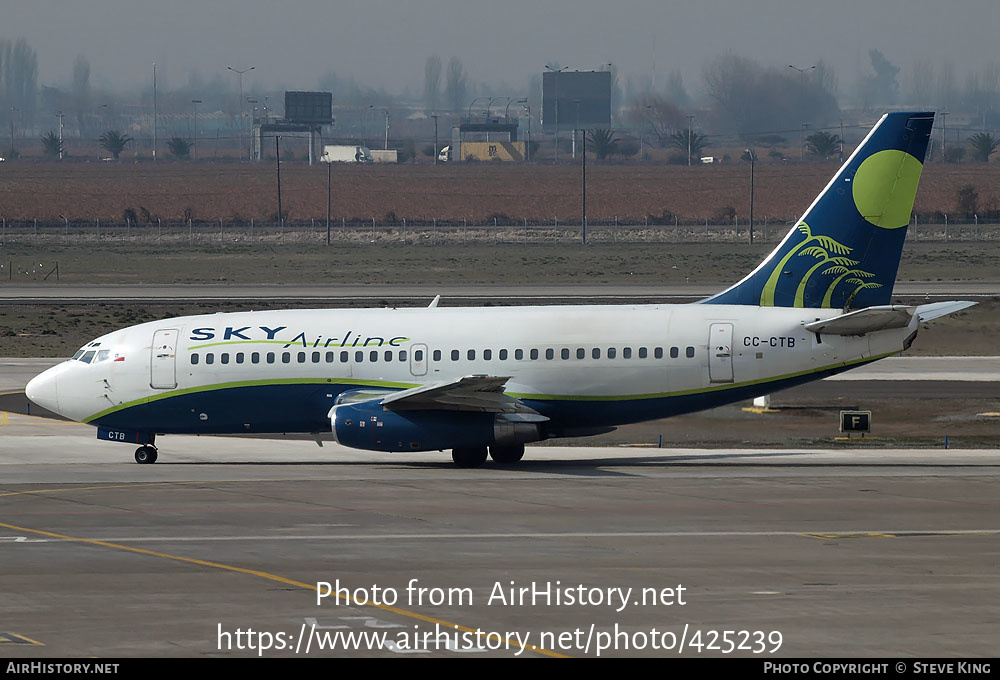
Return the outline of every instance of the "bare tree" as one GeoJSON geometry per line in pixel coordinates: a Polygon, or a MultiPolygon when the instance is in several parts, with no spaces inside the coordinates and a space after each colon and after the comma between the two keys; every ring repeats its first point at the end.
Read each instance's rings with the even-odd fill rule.
{"type": "Polygon", "coordinates": [[[72,77],[73,83],[72,96],[74,110],[81,136],[86,136],[86,116],[89,111],[90,87],[89,79],[90,75],[90,63],[83,55],[78,55],[74,61],[72,77]]]}
{"type": "Polygon", "coordinates": [[[467,82],[467,76],[461,62],[458,58],[453,56],[448,62],[445,92],[446,102],[452,111],[460,111],[466,104],[468,83],[467,82]]]}
{"type": "Polygon", "coordinates": [[[684,124],[685,119],[680,109],[666,98],[650,92],[644,92],[634,101],[627,116],[631,125],[645,135],[651,133],[657,140],[659,146],[664,147],[669,143],[672,132],[684,124]]]}
{"type": "Polygon", "coordinates": [[[909,101],[916,106],[925,107],[933,107],[934,95],[934,64],[929,58],[923,57],[915,61],[910,77],[910,89],[908,97],[909,101]]]}
{"type": "Polygon", "coordinates": [[[424,99],[425,107],[430,111],[436,111],[440,105],[440,90],[442,70],[442,63],[440,58],[436,54],[427,58],[425,65],[424,99]]]}
{"type": "Polygon", "coordinates": [[[28,122],[33,121],[35,108],[37,85],[37,55],[24,38],[20,38],[13,44],[5,40],[0,40],[0,62],[2,62],[2,73],[0,73],[0,99],[5,107],[15,106],[20,112],[24,120],[28,122]]]}

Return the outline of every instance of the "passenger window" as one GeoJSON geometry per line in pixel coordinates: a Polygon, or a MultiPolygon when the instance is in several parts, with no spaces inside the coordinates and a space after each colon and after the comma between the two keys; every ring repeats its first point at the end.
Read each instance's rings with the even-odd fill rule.
{"type": "Polygon", "coordinates": [[[260,355],[258,352],[255,352],[251,353],[251,363],[256,364],[258,364],[260,360],[260,355]]]}
{"type": "Polygon", "coordinates": [[[671,347],[670,350],[669,354],[670,358],[678,358],[679,354],[679,351],[677,347],[671,347]]]}
{"type": "Polygon", "coordinates": [[[658,347],[654,349],[654,358],[658,359],[662,359],[663,357],[663,348],[659,347],[658,347]]]}
{"type": "Polygon", "coordinates": [[[205,363],[210,365],[214,363],[214,354],[212,353],[207,353],[205,359],[205,363]]]}
{"type": "MultiPolygon", "coordinates": [[[[433,350],[433,360],[436,362],[441,361],[442,355],[441,350],[433,350]]],[[[417,352],[421,355],[416,360],[422,360],[422,352],[417,352]]]]}
{"type": "Polygon", "coordinates": [[[393,360],[393,352],[390,350],[388,350],[384,352],[384,359],[387,363],[393,360]]]}
{"type": "Polygon", "coordinates": [[[647,348],[645,347],[640,347],[638,351],[638,354],[639,358],[647,358],[647,348]]]}
{"type": "Polygon", "coordinates": [[[269,351],[266,355],[266,363],[271,364],[275,363],[275,353],[269,351]]]}
{"type": "Polygon", "coordinates": [[[585,357],[585,349],[579,347],[576,351],[576,355],[577,359],[584,359],[585,357]]]}
{"type": "Polygon", "coordinates": [[[355,354],[355,362],[357,363],[361,363],[363,362],[364,354],[362,351],[356,351],[355,354]]]}
{"type": "Polygon", "coordinates": [[[492,356],[492,350],[488,349],[484,350],[483,351],[483,359],[488,361],[491,360],[492,356]]]}
{"type": "Polygon", "coordinates": [[[508,356],[508,350],[506,349],[501,349],[499,352],[499,359],[502,360],[507,360],[508,356]]]}
{"type": "MultiPolygon", "coordinates": [[[[424,354],[423,350],[415,350],[414,355],[414,360],[419,362],[424,360],[424,354]]],[[[441,358],[440,357],[440,351],[435,350],[435,355],[437,355],[437,359],[441,358]]]]}
{"type": "Polygon", "coordinates": [[[595,359],[600,359],[601,357],[601,351],[600,349],[595,347],[592,351],[592,358],[595,359]]]}
{"type": "Polygon", "coordinates": [[[345,351],[341,351],[340,356],[340,362],[343,363],[348,363],[349,361],[349,352],[345,351]]]}
{"type": "Polygon", "coordinates": [[[228,364],[229,362],[229,354],[227,353],[222,353],[220,356],[220,363],[223,364],[228,364]]]}
{"type": "Polygon", "coordinates": [[[287,364],[291,362],[291,353],[289,352],[283,352],[281,356],[282,363],[283,363],[287,364]]]}
{"type": "Polygon", "coordinates": [[[460,354],[461,353],[457,350],[452,350],[451,353],[451,361],[455,361],[459,360],[460,354]]]}
{"type": "Polygon", "coordinates": [[[331,351],[327,351],[325,357],[326,364],[327,363],[334,363],[335,361],[335,352],[331,351]]]}
{"type": "Polygon", "coordinates": [[[85,363],[90,364],[92,360],[96,353],[96,351],[88,351],[81,357],[80,361],[85,363]]]}
{"type": "Polygon", "coordinates": [[[616,357],[617,351],[616,353],[616,348],[612,347],[607,349],[607,357],[610,359],[615,359],[616,357]]]}
{"type": "Polygon", "coordinates": [[[695,348],[692,346],[688,346],[686,349],[686,354],[687,358],[693,358],[695,355],[695,348]]]}
{"type": "Polygon", "coordinates": [[[400,362],[405,362],[407,359],[407,351],[405,350],[401,350],[399,354],[399,358],[400,362]]]}
{"type": "Polygon", "coordinates": [[[378,351],[370,351],[369,356],[369,360],[373,363],[378,361],[378,351]]]}
{"type": "Polygon", "coordinates": [[[244,353],[240,352],[235,354],[235,359],[237,364],[243,364],[244,362],[245,357],[244,353]]]}
{"type": "Polygon", "coordinates": [[[554,350],[550,348],[547,348],[545,352],[545,356],[547,360],[552,360],[554,357],[554,350]]]}
{"type": "Polygon", "coordinates": [[[530,352],[530,356],[531,360],[537,360],[539,355],[539,353],[538,349],[531,349],[530,352]]]}
{"type": "Polygon", "coordinates": [[[630,347],[624,347],[622,353],[622,358],[625,359],[630,359],[632,355],[632,351],[630,347]]]}
{"type": "Polygon", "coordinates": [[[476,357],[476,351],[473,349],[471,349],[467,351],[467,357],[469,361],[474,361],[476,357]]]}
{"type": "Polygon", "coordinates": [[[315,363],[320,363],[321,359],[321,352],[317,351],[312,352],[312,362],[315,363]]]}
{"type": "Polygon", "coordinates": [[[196,353],[192,353],[190,356],[190,363],[193,365],[197,365],[199,362],[199,355],[196,353]]]}
{"type": "Polygon", "coordinates": [[[298,363],[305,363],[307,357],[306,352],[298,352],[297,357],[297,359],[298,363]]]}
{"type": "Polygon", "coordinates": [[[514,353],[515,360],[523,360],[524,354],[523,350],[521,349],[516,349],[514,353]]]}

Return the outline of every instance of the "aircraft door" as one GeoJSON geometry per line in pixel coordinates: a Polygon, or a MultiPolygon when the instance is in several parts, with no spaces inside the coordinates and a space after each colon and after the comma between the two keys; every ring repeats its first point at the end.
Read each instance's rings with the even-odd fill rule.
{"type": "Polygon", "coordinates": [[[415,376],[423,376],[427,374],[428,354],[426,344],[416,344],[411,346],[410,353],[410,366],[411,374],[415,376]]]}
{"type": "Polygon", "coordinates": [[[711,383],[730,383],[734,382],[733,361],[733,331],[734,327],[732,323],[712,323],[710,327],[710,336],[708,345],[709,351],[709,375],[711,383]]]}
{"type": "Polygon", "coordinates": [[[151,348],[150,373],[150,386],[155,389],[172,389],[177,387],[176,374],[176,352],[179,333],[178,329],[161,329],[154,332],[151,348]]]}

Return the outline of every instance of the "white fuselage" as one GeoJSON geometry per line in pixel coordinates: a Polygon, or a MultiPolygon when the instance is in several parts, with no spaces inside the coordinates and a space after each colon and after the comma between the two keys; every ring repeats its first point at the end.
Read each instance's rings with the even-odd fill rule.
{"type": "Polygon", "coordinates": [[[817,335],[804,329],[804,324],[841,314],[839,310],[689,304],[672,305],[565,306],[338,310],[291,310],[200,315],[151,322],[113,332],[94,341],[90,361],[68,361],[39,376],[29,387],[30,398],[72,419],[93,424],[158,432],[321,432],[330,407],[344,390],[363,388],[400,389],[476,374],[510,376],[505,390],[560,426],[613,425],[676,414],[740,400],[820,377],[901,350],[911,327],[856,336],[817,335]]]}

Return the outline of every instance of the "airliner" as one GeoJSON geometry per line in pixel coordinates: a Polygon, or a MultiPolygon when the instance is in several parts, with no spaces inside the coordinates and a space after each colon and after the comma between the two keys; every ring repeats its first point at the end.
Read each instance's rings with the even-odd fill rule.
{"type": "Polygon", "coordinates": [[[769,256],[741,280],[713,296],[692,304],[449,308],[433,303],[427,308],[347,310],[323,309],[222,313],[165,319],[117,330],[90,341],[71,358],[33,378],[25,388],[30,401],[70,419],[96,426],[98,439],[139,445],[134,460],[154,464],[163,435],[304,435],[360,449],[385,452],[451,451],[455,465],[476,468],[490,457],[499,465],[521,461],[526,443],[609,432],[617,426],[720,406],[824,378],[909,349],[922,322],[974,305],[960,300],[915,306],[891,304],[891,296],[933,122],[932,112],[895,112],[884,115],[769,256]]]}

